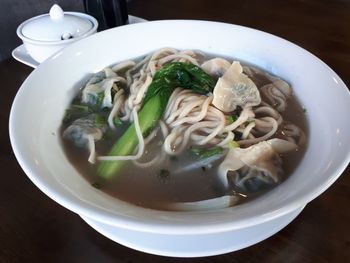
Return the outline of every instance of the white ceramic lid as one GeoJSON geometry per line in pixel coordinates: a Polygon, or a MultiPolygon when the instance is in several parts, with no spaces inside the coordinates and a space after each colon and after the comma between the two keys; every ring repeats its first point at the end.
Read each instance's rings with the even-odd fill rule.
{"type": "Polygon", "coordinates": [[[62,9],[56,4],[51,7],[49,14],[42,15],[28,21],[23,27],[21,32],[24,36],[33,40],[46,41],[56,41],[65,40],[78,37],[86,33],[94,26],[91,21],[83,17],[75,15],[71,13],[64,13],[62,9]]]}

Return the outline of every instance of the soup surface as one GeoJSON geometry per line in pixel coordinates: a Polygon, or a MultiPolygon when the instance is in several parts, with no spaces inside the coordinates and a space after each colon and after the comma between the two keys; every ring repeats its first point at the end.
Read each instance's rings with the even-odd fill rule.
{"type": "Polygon", "coordinates": [[[304,154],[307,128],[305,112],[293,94],[292,88],[283,80],[256,67],[230,59],[190,50],[181,51],[170,48],[165,48],[141,58],[116,64],[90,76],[86,84],[79,91],[66,112],[61,129],[62,143],[68,159],[93,186],[117,198],[143,207],[166,210],[197,210],[221,208],[238,204],[256,197],[281,183],[292,173],[304,154]]]}

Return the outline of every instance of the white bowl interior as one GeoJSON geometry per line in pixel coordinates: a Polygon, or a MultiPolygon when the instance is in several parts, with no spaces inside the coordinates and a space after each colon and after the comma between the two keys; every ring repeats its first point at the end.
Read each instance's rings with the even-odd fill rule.
{"type": "Polygon", "coordinates": [[[47,60],[34,71],[23,84],[18,93],[14,102],[10,118],[10,131],[11,141],[18,161],[31,180],[45,193],[60,204],[80,214],[105,223],[143,231],[173,233],[194,233],[215,232],[245,227],[267,221],[287,213],[304,205],[327,189],[338,177],[348,164],[350,143],[348,138],[349,126],[343,119],[350,113],[350,98],[348,90],[342,81],[328,66],[311,54],[299,47],[287,41],[269,34],[248,28],[227,24],[199,21],[157,21],[125,26],[102,32],[75,43],[47,60]],[[218,211],[187,213],[158,211],[137,207],[108,196],[90,186],[77,172],[67,160],[63,152],[58,134],[64,111],[85,77],[117,62],[147,54],[161,47],[172,47],[180,49],[194,49],[247,61],[284,78],[292,84],[295,93],[307,110],[309,129],[308,147],[303,160],[289,179],[271,191],[255,200],[239,206],[218,211]]]}

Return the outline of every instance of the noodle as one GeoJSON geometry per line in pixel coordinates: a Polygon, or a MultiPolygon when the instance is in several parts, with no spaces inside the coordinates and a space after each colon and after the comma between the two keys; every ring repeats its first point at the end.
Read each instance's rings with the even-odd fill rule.
{"type": "MultiPolygon", "coordinates": [[[[261,87],[260,91],[271,104],[276,105],[275,109],[263,100],[259,106],[254,108],[248,107],[244,108],[234,122],[227,124],[227,115],[212,105],[213,95],[201,95],[188,90],[179,88],[175,89],[169,100],[160,125],[164,139],[164,143],[160,154],[150,161],[143,164],[137,161],[144,153],[144,149],[156,135],[159,129],[154,130],[147,139],[142,138],[137,154],[133,156],[99,157],[100,160],[133,160],[136,165],[143,167],[151,166],[165,159],[160,156],[181,154],[189,145],[215,145],[226,148],[230,142],[235,139],[237,133],[241,135],[238,143],[242,146],[248,146],[271,138],[282,123],[283,119],[279,112],[284,111],[289,93],[288,84],[268,74],[267,78],[272,82],[261,87]]],[[[181,51],[171,48],[163,48],[146,57],[138,63],[131,61],[125,61],[114,66],[111,72],[118,72],[126,69],[126,81],[118,77],[118,81],[125,81],[129,89],[129,95],[120,88],[115,95],[112,109],[108,117],[108,125],[114,129],[113,119],[119,114],[122,121],[136,121],[134,113],[140,109],[145,95],[156,71],[166,63],[180,61],[200,65],[199,59],[203,54],[190,50],[181,51]]],[[[302,143],[305,137],[298,127],[285,123],[283,131],[290,141],[302,143]]],[[[245,72],[251,75],[261,71],[254,68],[244,67],[245,72]]],[[[106,69],[106,75],[112,74],[106,69]]]]}
{"type": "MultiPolygon", "coordinates": [[[[94,179],[106,181],[121,171],[123,175],[116,187],[116,196],[132,196],[130,188],[139,189],[140,199],[130,198],[131,202],[147,206],[152,199],[167,197],[165,206],[154,203],[149,207],[189,211],[222,208],[233,205],[254,193],[254,195],[283,180],[282,153],[295,150],[306,142],[306,135],[298,126],[286,120],[289,116],[291,107],[285,112],[292,94],[291,87],[283,80],[251,66],[241,66],[239,62],[217,57],[209,59],[201,52],[190,50],[179,51],[173,48],[162,48],[146,56],[138,61],[128,60],[106,68],[93,75],[71,105],[68,111],[71,120],[62,125],[67,126],[62,136],[71,139],[78,148],[88,148],[88,162],[94,164],[98,161],[94,179]],[[165,183],[164,187],[152,188],[155,181],[165,183]],[[180,192],[185,192],[186,187],[190,189],[191,194],[176,196],[180,192]],[[128,161],[129,169],[122,168],[127,162],[110,163],[114,161],[128,161]],[[203,173],[218,175],[216,179],[203,175],[203,173]],[[110,156],[104,156],[109,150],[110,156]],[[145,186],[147,191],[140,189],[145,186]],[[97,143],[100,139],[105,142],[97,143]]],[[[78,149],[79,160],[86,164],[86,156],[78,149]]]]}
{"type": "Polygon", "coordinates": [[[140,127],[138,118],[136,110],[134,109],[132,112],[134,119],[134,123],[137,136],[139,141],[138,146],[138,150],[135,156],[100,156],[99,155],[98,160],[109,161],[119,161],[132,160],[136,160],[140,158],[143,155],[144,151],[145,145],[142,133],[140,127]]]}
{"type": "Polygon", "coordinates": [[[123,96],[124,91],[125,90],[121,89],[115,94],[113,101],[114,99],[114,103],[111,111],[109,115],[107,120],[110,128],[113,129],[115,129],[115,126],[113,120],[117,115],[119,110],[123,103],[124,95],[123,96]]]}

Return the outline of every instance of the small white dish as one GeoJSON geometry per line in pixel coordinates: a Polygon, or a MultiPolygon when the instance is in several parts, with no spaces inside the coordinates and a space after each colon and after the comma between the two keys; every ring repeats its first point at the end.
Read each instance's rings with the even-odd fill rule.
{"type": "Polygon", "coordinates": [[[33,68],[36,68],[40,63],[34,60],[29,54],[24,45],[25,44],[22,44],[14,49],[12,52],[12,57],[18,61],[33,68]]]}
{"type": "MultiPolygon", "coordinates": [[[[12,57],[18,61],[33,68],[36,68],[40,63],[33,59],[28,52],[25,47],[24,44],[22,44],[14,49],[12,52],[12,57]]],[[[148,21],[142,18],[130,15],[129,16],[128,21],[129,24],[133,24],[138,23],[145,22],[148,21]]]]}
{"type": "Polygon", "coordinates": [[[49,13],[33,17],[21,23],[16,30],[17,35],[22,41],[28,53],[37,62],[41,63],[48,58],[65,47],[73,43],[96,33],[98,25],[97,20],[93,17],[84,13],[74,12],[65,12],[55,3],[51,8],[49,13]]]}
{"type": "Polygon", "coordinates": [[[233,230],[225,232],[213,233],[197,235],[188,235],[184,234],[174,235],[161,234],[144,232],[132,230],[105,224],[84,216],[81,216],[83,220],[98,232],[108,238],[120,244],[133,249],[144,252],[163,256],[178,257],[197,257],[212,256],[236,251],[250,246],[262,241],[278,232],[286,226],[300,214],[304,207],[301,207],[287,214],[273,220],[242,229],[233,230]]]}
{"type": "Polygon", "coordinates": [[[129,15],[128,18],[128,24],[134,24],[138,23],[147,22],[148,20],[138,17],[137,16],[129,15]]]}

